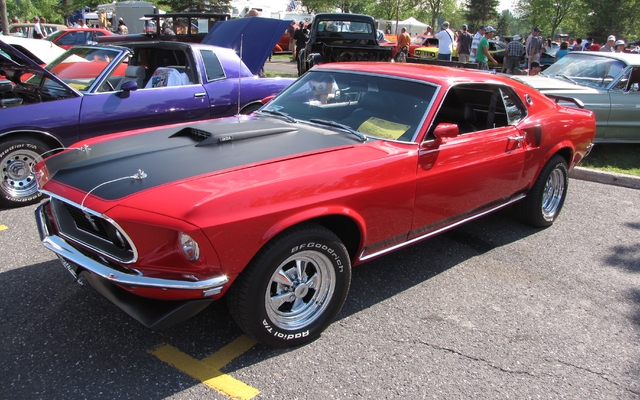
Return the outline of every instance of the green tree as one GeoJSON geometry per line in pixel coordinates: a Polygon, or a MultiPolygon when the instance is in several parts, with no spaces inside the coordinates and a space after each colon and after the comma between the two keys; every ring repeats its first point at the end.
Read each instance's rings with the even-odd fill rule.
{"type": "Polygon", "coordinates": [[[539,27],[544,34],[551,39],[555,39],[555,34],[559,26],[565,21],[570,18],[576,17],[574,14],[581,9],[580,3],[573,0],[518,0],[516,4],[516,8],[521,17],[529,21],[532,27],[535,26],[539,27]]]}
{"type": "Polygon", "coordinates": [[[591,12],[587,14],[586,20],[589,27],[588,35],[593,36],[596,42],[604,43],[607,37],[612,34],[619,38],[625,38],[629,41],[638,38],[640,31],[639,27],[640,17],[640,2],[637,0],[584,0],[585,5],[591,12]]]}
{"type": "Polygon", "coordinates": [[[497,29],[500,36],[513,36],[514,34],[512,28],[514,17],[510,10],[503,10],[498,18],[497,29]]]}
{"type": "Polygon", "coordinates": [[[202,0],[158,0],[158,5],[162,7],[169,8],[174,12],[200,12],[223,13],[228,13],[230,10],[230,0],[216,0],[212,1],[202,0]]]}
{"type": "Polygon", "coordinates": [[[466,0],[465,4],[466,10],[466,17],[472,32],[475,31],[479,25],[488,25],[497,22],[498,16],[497,8],[499,4],[499,0],[466,0]]]}
{"type": "Polygon", "coordinates": [[[0,31],[1,29],[4,35],[9,35],[9,31],[8,27],[9,25],[7,11],[7,6],[5,0],[0,0],[0,31]]]}

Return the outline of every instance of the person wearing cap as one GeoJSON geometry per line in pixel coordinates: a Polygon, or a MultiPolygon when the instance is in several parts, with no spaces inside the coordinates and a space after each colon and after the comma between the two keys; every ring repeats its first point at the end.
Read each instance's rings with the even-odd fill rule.
{"type": "Polygon", "coordinates": [[[453,48],[453,44],[455,40],[455,36],[453,32],[449,28],[449,21],[443,22],[441,30],[434,35],[438,40],[438,45],[439,49],[438,56],[438,60],[447,61],[451,61],[453,48]]]}
{"type": "Polygon", "coordinates": [[[526,47],[527,59],[528,66],[534,61],[539,62],[540,60],[541,54],[543,50],[543,42],[540,36],[540,31],[538,27],[533,27],[529,42],[526,47]]]}
{"type": "Polygon", "coordinates": [[[426,28],[426,30],[424,34],[427,37],[433,37],[433,28],[429,25],[427,25],[426,28]]]}
{"type": "Polygon", "coordinates": [[[476,55],[479,42],[484,36],[486,31],[484,26],[480,25],[478,29],[478,30],[473,37],[471,48],[470,58],[470,62],[476,62],[476,55]]]}
{"type": "Polygon", "coordinates": [[[614,52],[615,50],[615,46],[616,38],[614,35],[610,35],[607,39],[607,40],[606,44],[601,47],[600,50],[602,52],[614,52]]]}
{"type": "Polygon", "coordinates": [[[471,46],[473,39],[471,35],[468,31],[468,27],[465,23],[461,27],[461,31],[457,39],[457,49],[458,61],[462,63],[468,63],[470,59],[471,46]]]}
{"type": "Polygon", "coordinates": [[[497,62],[490,53],[488,47],[488,40],[492,38],[495,31],[496,31],[492,26],[487,26],[485,30],[485,34],[478,44],[477,52],[476,57],[476,61],[478,64],[478,69],[483,70],[488,70],[488,60],[491,60],[495,65],[497,62]]]}
{"type": "Polygon", "coordinates": [[[614,48],[616,53],[622,53],[624,49],[625,45],[625,41],[620,39],[615,42],[614,48]]]}
{"type": "Polygon", "coordinates": [[[539,62],[534,61],[532,62],[531,63],[528,71],[528,75],[530,76],[534,76],[539,74],[541,70],[541,66],[539,62]]]}
{"type": "Polygon", "coordinates": [[[505,50],[505,57],[506,63],[505,65],[507,74],[521,75],[520,64],[521,60],[525,53],[525,48],[521,41],[522,37],[519,35],[515,35],[512,39],[507,46],[505,50]]]}

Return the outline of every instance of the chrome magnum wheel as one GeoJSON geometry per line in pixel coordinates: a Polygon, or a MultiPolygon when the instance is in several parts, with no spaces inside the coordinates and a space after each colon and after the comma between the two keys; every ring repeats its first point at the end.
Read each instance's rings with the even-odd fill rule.
{"type": "Polygon", "coordinates": [[[538,227],[547,227],[553,224],[560,212],[565,201],[569,180],[568,168],[565,159],[559,155],[555,155],[549,161],[542,170],[536,181],[525,198],[521,202],[517,203],[515,207],[520,219],[529,224],[538,227]]]}
{"type": "Polygon", "coordinates": [[[553,221],[560,209],[564,200],[566,187],[566,176],[560,168],[554,168],[547,178],[542,197],[542,213],[545,220],[549,221],[553,221]]]}
{"type": "Polygon", "coordinates": [[[47,147],[42,143],[36,140],[28,139],[23,140],[10,140],[6,142],[0,143],[0,205],[7,207],[13,207],[31,204],[38,202],[42,196],[37,190],[37,185],[34,173],[31,171],[34,164],[40,160],[40,155],[47,151],[47,147]]]}
{"type": "Polygon", "coordinates": [[[275,326],[282,329],[293,330],[305,327],[312,323],[323,314],[329,304],[336,286],[336,276],[330,259],[324,254],[314,251],[303,251],[288,258],[276,269],[271,278],[265,294],[266,313],[275,326]]]}
{"type": "Polygon", "coordinates": [[[264,345],[275,347],[289,347],[305,343],[316,338],[331,324],[342,308],[348,292],[351,276],[351,267],[348,252],[337,236],[324,227],[313,224],[306,224],[288,230],[275,238],[261,250],[233,284],[226,296],[230,312],[237,324],[248,334],[264,345]]]}

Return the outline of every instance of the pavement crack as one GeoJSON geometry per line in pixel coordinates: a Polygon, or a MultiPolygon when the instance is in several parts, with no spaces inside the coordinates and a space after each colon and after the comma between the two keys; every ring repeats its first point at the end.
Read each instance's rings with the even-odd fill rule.
{"type": "Polygon", "coordinates": [[[556,360],[546,360],[552,362],[556,362],[578,370],[587,372],[593,374],[614,385],[635,395],[640,395],[640,391],[637,391],[627,387],[609,378],[606,373],[594,371],[590,369],[561,360],[554,359],[556,360]]]}
{"type": "Polygon", "coordinates": [[[436,345],[423,341],[418,342],[434,349],[448,352],[470,360],[486,364],[489,367],[499,371],[511,374],[525,375],[533,377],[539,376],[526,370],[515,370],[507,368],[497,365],[490,361],[479,357],[472,356],[451,348],[436,345]]]}

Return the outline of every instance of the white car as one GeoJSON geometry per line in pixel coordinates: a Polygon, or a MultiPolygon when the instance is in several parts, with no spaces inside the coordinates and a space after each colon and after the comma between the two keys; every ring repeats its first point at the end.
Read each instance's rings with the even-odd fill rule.
{"type": "Polygon", "coordinates": [[[61,55],[65,50],[51,42],[46,40],[26,38],[0,35],[0,40],[12,46],[40,65],[45,65],[51,62],[61,55]]]}

